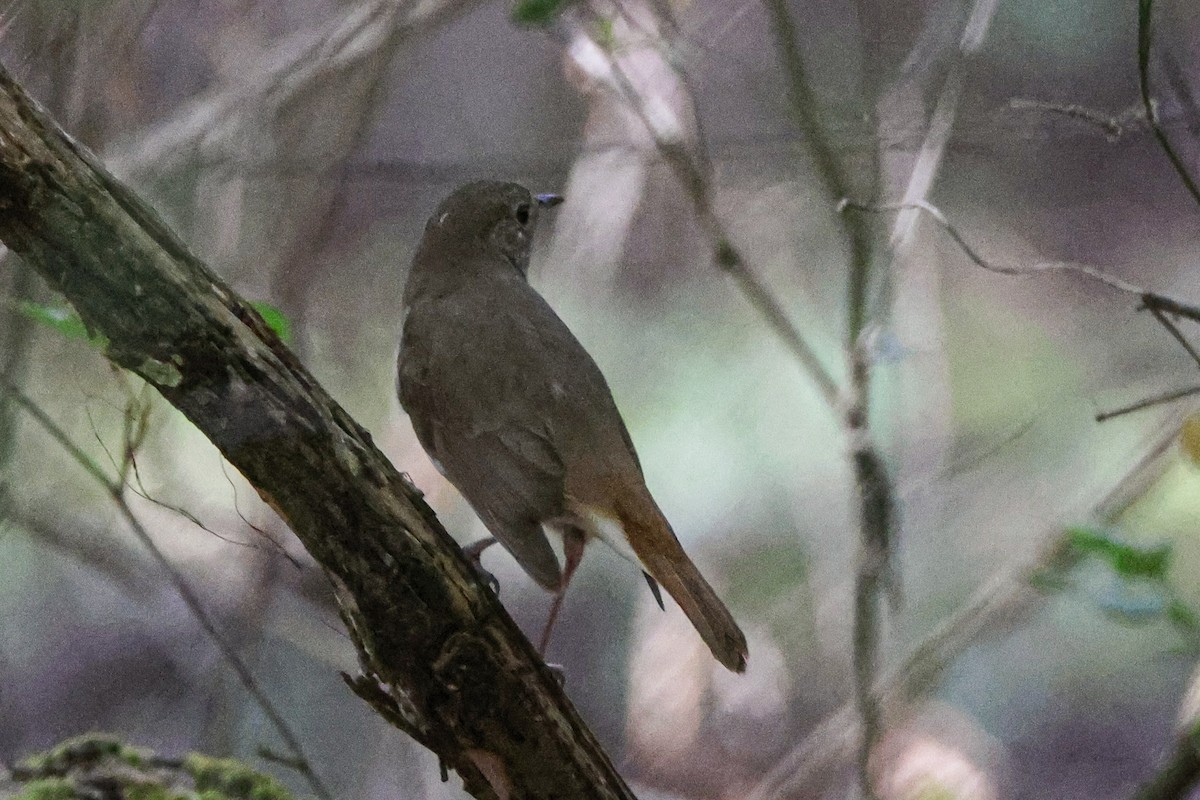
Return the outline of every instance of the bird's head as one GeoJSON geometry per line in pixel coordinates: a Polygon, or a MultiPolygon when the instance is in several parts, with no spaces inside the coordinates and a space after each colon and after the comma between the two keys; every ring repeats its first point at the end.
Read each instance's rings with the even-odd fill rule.
{"type": "Polygon", "coordinates": [[[519,184],[493,181],[478,181],[461,186],[442,202],[425,227],[425,241],[435,240],[456,250],[462,247],[501,257],[524,275],[528,268],[530,249],[540,210],[563,203],[561,196],[550,194],[534,194],[519,184]]]}

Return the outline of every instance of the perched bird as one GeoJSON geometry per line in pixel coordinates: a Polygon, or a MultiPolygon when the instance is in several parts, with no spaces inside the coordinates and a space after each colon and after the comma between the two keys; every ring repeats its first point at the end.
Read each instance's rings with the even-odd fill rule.
{"type": "Polygon", "coordinates": [[[676,600],[718,661],[733,672],[746,669],[747,643],[735,620],[686,554],[648,490],[633,445],[600,369],[559,317],[526,280],[531,242],[540,211],[563,201],[555,195],[536,195],[516,184],[484,181],[463,185],[443,201],[427,224],[402,296],[405,311],[398,366],[398,393],[418,438],[438,469],[464,496],[493,535],[539,585],[557,594],[540,645],[543,654],[564,594],[589,539],[600,538],[643,571],[660,605],[657,581],[676,600]],[[565,565],[561,568],[545,532],[562,535],[565,565]]]}

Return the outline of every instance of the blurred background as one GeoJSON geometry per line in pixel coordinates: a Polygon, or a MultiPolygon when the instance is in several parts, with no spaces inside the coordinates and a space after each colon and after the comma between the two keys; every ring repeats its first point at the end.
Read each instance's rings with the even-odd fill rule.
{"type": "MultiPolygon", "coordinates": [[[[473,0],[8,0],[0,10],[0,59],[60,123],[145,198],[231,286],[287,323],[292,349],[419,488],[460,542],[482,537],[483,527],[423,454],[393,394],[403,279],[426,218],[456,184],[488,176],[567,196],[542,228],[530,276],[604,369],[640,454],[650,487],[694,559],[728,602],[750,639],[750,671],[735,677],[716,665],[673,603],[660,613],[637,573],[604,546],[589,547],[546,657],[565,666],[568,693],[643,798],[842,798],[853,785],[852,598],[860,542],[848,436],[810,377],[718,266],[689,194],[659,152],[665,137],[708,166],[715,217],[839,382],[847,376],[848,225],[867,226],[878,241],[869,296],[872,431],[895,481],[901,522],[893,552],[904,598],[883,617],[879,678],[887,722],[872,768],[884,798],[1120,798],[1148,779],[1192,712],[1185,703],[1200,647],[1200,475],[1186,445],[1199,436],[1187,399],[1096,423],[1096,414],[1195,383],[1196,363],[1133,298],[1069,272],[1018,277],[982,271],[928,218],[842,217],[815,153],[832,154],[858,200],[922,197],[937,205],[984,258],[1005,265],[1078,261],[1187,302],[1198,302],[1196,207],[1139,114],[1136,4],[1121,0],[625,0],[569,5],[473,0]],[[822,135],[799,125],[787,43],[798,46],[822,135]]],[[[126,498],[159,549],[180,570],[292,727],[334,797],[463,798],[457,777],[441,783],[436,758],[373,715],[337,675],[356,666],[325,580],[284,526],[196,429],[64,323],[70,310],[11,256],[0,271],[0,376],[21,388],[96,463],[115,477],[144,418],[126,498]]],[[[304,778],[255,754],[287,750],[109,496],[34,420],[9,401],[0,407],[0,758],[10,761],[83,731],[105,730],[169,754],[193,749],[247,759],[308,794],[304,778]]],[[[1200,6],[1165,0],[1157,4],[1150,76],[1160,115],[1186,166],[1197,167],[1200,6]]],[[[539,631],[551,601],[497,548],[484,555],[509,610],[530,635],[539,631]]]]}

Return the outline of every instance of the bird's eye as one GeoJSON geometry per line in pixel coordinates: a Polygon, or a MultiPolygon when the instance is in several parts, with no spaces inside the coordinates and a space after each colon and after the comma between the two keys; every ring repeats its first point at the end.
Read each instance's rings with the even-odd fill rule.
{"type": "Polygon", "coordinates": [[[520,203],[515,210],[515,218],[521,225],[525,225],[529,223],[531,207],[528,203],[520,203]]]}

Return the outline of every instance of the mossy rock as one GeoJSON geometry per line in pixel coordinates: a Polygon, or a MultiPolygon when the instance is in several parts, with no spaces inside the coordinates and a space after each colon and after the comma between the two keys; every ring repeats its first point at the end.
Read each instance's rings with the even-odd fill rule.
{"type": "Polygon", "coordinates": [[[149,750],[130,746],[114,736],[96,733],[72,738],[44,752],[23,759],[7,773],[0,771],[0,800],[95,800],[99,796],[111,800],[292,800],[292,796],[279,781],[238,761],[192,753],[180,758],[161,757],[149,750]]]}

